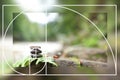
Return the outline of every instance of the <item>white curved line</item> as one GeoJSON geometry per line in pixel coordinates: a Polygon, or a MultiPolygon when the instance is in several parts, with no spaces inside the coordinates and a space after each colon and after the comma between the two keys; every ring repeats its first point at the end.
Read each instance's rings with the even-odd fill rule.
{"type": "Polygon", "coordinates": [[[108,41],[102,32],[97,26],[95,23],[94,23],[88,18],[82,14],[78,12],[75,10],[65,7],[57,5],[52,5],[54,6],[68,10],[69,10],[81,16],[90,22],[98,31],[98,33],[99,31],[107,43],[110,50],[113,58],[114,64],[116,64],[116,62],[113,51],[108,41]]]}
{"type": "MultiPolygon", "coordinates": [[[[3,37],[3,41],[4,41],[6,36],[7,32],[14,20],[22,14],[25,12],[23,11],[22,11],[13,19],[12,19],[7,27],[7,30],[6,28],[5,33],[3,37]]],[[[19,74],[26,75],[28,75],[20,72],[19,72],[12,67],[8,62],[8,61],[3,53],[3,59],[4,57],[5,61],[10,68],[15,72],[19,74]]],[[[35,74],[41,72],[45,67],[47,63],[45,61],[45,63],[42,69],[39,71],[33,74],[35,74]]],[[[2,43],[4,44],[4,42],[2,43]]]]}
{"type": "MultiPolygon", "coordinates": [[[[23,73],[19,72],[12,67],[8,62],[4,54],[3,53],[3,58],[9,67],[15,72],[19,74],[25,75],[23,73]]],[[[22,12],[14,18],[9,24],[7,28],[3,37],[3,45],[4,43],[4,39],[5,41],[6,34],[9,28],[12,23],[18,16],[22,14],[22,12]]],[[[3,48],[3,50],[4,50],[4,49],[3,48]]]]}
{"type": "MultiPolygon", "coordinates": [[[[95,23],[94,23],[88,18],[75,10],[65,7],[57,5],[52,5],[54,6],[66,9],[74,12],[81,16],[90,22],[101,34],[107,43],[111,52],[113,59],[115,65],[116,63],[116,62],[113,51],[108,41],[104,35],[101,31],[97,26],[95,23]]],[[[9,24],[7,28],[3,37],[3,41],[5,39],[6,35],[7,32],[9,28],[12,23],[16,18],[24,12],[21,12],[21,14],[18,14],[17,17],[15,17],[9,24]]],[[[9,67],[11,67],[12,68],[9,64],[8,63],[9,67]]],[[[13,69],[13,70],[14,70],[15,69],[13,69]]]]}
{"type": "Polygon", "coordinates": [[[24,11],[20,12],[14,19],[12,19],[7,27],[7,29],[6,29],[3,37],[3,41],[5,39],[7,32],[10,27],[10,26],[16,18],[22,14],[23,12],[24,11]]]}
{"type": "MultiPolygon", "coordinates": [[[[39,73],[47,66],[47,62],[46,61],[42,69],[37,72],[32,74],[33,75],[35,75],[39,73]]],[[[46,57],[48,56],[45,54],[45,59],[48,59],[46,57]]]]}
{"type": "Polygon", "coordinates": [[[4,54],[3,57],[3,58],[7,64],[12,70],[13,71],[17,73],[23,75],[27,75],[16,70],[9,64],[7,59],[6,58],[4,54]]]}
{"type": "Polygon", "coordinates": [[[40,70],[36,72],[31,74],[32,75],[38,74],[39,73],[44,69],[47,64],[45,61],[44,67],[43,65],[42,69],[40,69],[40,70]]]}

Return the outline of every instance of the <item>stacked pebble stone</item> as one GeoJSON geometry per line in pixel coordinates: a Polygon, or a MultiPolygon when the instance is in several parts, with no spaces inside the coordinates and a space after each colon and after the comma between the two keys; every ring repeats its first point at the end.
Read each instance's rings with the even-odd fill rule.
{"type": "Polygon", "coordinates": [[[41,48],[40,46],[32,46],[30,47],[31,49],[31,57],[33,58],[37,58],[42,57],[42,53],[41,48]]]}

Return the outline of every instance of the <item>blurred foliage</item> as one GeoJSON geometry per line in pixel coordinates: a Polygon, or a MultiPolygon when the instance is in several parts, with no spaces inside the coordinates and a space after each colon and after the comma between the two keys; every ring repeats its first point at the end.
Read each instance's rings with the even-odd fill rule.
{"type": "Polygon", "coordinates": [[[84,39],[82,42],[84,46],[90,47],[93,46],[94,47],[99,45],[97,45],[98,43],[98,38],[95,37],[95,38],[84,39]]]}
{"type": "MultiPolygon", "coordinates": [[[[13,25],[13,37],[14,39],[12,40],[17,41],[44,41],[44,27],[42,26],[40,26],[36,23],[31,23],[28,19],[24,14],[23,14],[19,16],[14,20],[13,25]]],[[[15,17],[18,15],[20,15],[16,13],[12,15],[16,16],[15,17]]]]}
{"type": "MultiPolygon", "coordinates": [[[[80,44],[84,46],[90,47],[94,47],[98,46],[99,41],[103,39],[95,30],[96,29],[93,29],[91,24],[87,22],[81,17],[72,12],[62,9],[60,9],[56,8],[56,11],[60,12],[59,15],[58,20],[55,21],[48,24],[48,40],[50,41],[54,41],[58,40],[61,41],[66,44],[77,45],[75,44],[80,44]]],[[[36,23],[31,23],[28,19],[24,14],[21,14],[13,23],[13,27],[15,30],[14,29],[12,34],[12,27],[9,28],[7,35],[11,35],[14,34],[14,40],[17,41],[39,41],[44,40],[44,28],[38,24],[36,23]]],[[[113,8],[109,7],[80,7],[82,8],[76,7],[69,7],[83,14],[93,21],[100,29],[104,34],[107,38],[107,33],[108,31],[114,33],[114,15],[113,8]],[[108,15],[105,13],[98,13],[105,10],[109,10],[110,15],[108,15]],[[107,30],[107,32],[106,33],[106,28],[107,30]],[[107,19],[110,18],[109,20],[107,19]],[[106,27],[110,27],[108,28],[106,27]],[[91,12],[92,11],[94,12],[91,12]],[[96,11],[98,12],[95,12],[96,11]]],[[[59,4],[116,4],[118,7],[118,9],[120,6],[119,0],[57,0],[59,4]]],[[[4,24],[5,29],[6,29],[10,21],[21,11],[20,7],[6,7],[5,9],[4,24]]],[[[16,4],[15,1],[16,0],[0,0],[0,32],[2,32],[2,5],[5,4],[16,4]]],[[[90,73],[95,71],[85,67],[81,67],[83,68],[78,68],[83,72],[90,73]]],[[[118,10],[118,20],[117,24],[118,32],[120,29],[120,9],[119,9],[118,10]]],[[[98,80],[98,76],[97,78],[92,76],[89,80],[98,80]]],[[[5,68],[5,72],[7,71],[8,73],[8,67],[4,66],[5,68]]],[[[101,78],[100,80],[103,78],[99,77],[101,78]]],[[[113,40],[112,42],[114,42],[113,40]]],[[[1,74],[1,70],[0,72],[1,74]]],[[[62,78],[64,78],[63,76],[62,78]]],[[[113,44],[114,46],[114,43],[113,44]]],[[[21,80],[21,77],[20,78],[21,80]]]]}
{"type": "MultiPolygon", "coordinates": [[[[92,47],[97,46],[98,41],[104,38],[102,36],[98,31],[97,32],[94,26],[89,22],[87,20],[80,16],[79,15],[67,10],[63,10],[63,13],[62,10],[59,14],[59,16],[58,21],[57,21],[53,23],[48,23],[48,33],[48,40],[54,39],[58,39],[58,41],[61,41],[66,44],[74,45],[83,44],[85,46],[87,46],[92,47]],[[53,37],[49,37],[49,36],[51,36],[53,37]],[[54,34],[51,34],[52,33],[54,34]]],[[[106,37],[107,31],[106,33],[107,29],[107,23],[106,16],[108,16],[104,13],[98,14],[100,13],[84,13],[88,16],[90,16],[90,19],[93,20],[94,24],[95,22],[96,24],[106,37]]],[[[77,7],[75,8],[79,8],[81,7],[77,7]]]]}
{"type": "MultiPolygon", "coordinates": [[[[56,21],[49,23],[48,22],[47,32],[48,30],[47,38],[48,36],[48,41],[60,41],[66,44],[73,45],[80,44],[84,46],[93,47],[98,46],[98,42],[104,38],[96,31],[96,30],[91,23],[90,23],[82,17],[75,13],[71,11],[65,10],[67,9],[57,8],[52,9],[54,10],[49,10],[49,12],[58,12],[59,14],[59,16],[56,21]]],[[[11,26],[7,33],[9,35],[13,34],[14,39],[14,41],[44,41],[45,37],[45,31],[43,25],[41,25],[37,23],[30,22],[26,15],[23,14],[18,17],[18,19],[17,17],[13,23],[13,33],[12,32],[12,28],[11,26]]],[[[75,7],[71,6],[67,8],[73,9],[79,12],[87,17],[91,20],[98,26],[105,36],[106,38],[107,36],[108,31],[110,32],[114,32],[114,11],[113,13],[114,8],[108,7],[75,7]],[[110,15],[101,11],[105,11],[106,9],[106,12],[110,13],[110,15]]],[[[101,0],[103,1],[99,0],[82,1],[76,0],[58,0],[58,2],[56,3],[63,4],[114,4],[114,3],[118,4],[118,8],[119,7],[118,0],[108,0],[110,1],[101,0]]],[[[21,12],[21,11],[20,7],[5,7],[4,25],[5,29],[6,29],[10,21],[17,15],[21,12]]],[[[15,3],[15,1],[13,0],[8,0],[10,1],[3,0],[5,1],[0,1],[1,2],[1,6],[6,3],[8,4],[11,3],[15,3]]],[[[118,18],[118,27],[119,25],[120,27],[120,22],[119,24],[120,19],[118,18]]],[[[1,11],[2,7],[0,7],[0,8],[1,11]]],[[[119,12],[120,10],[118,10],[118,14],[119,12]]],[[[0,15],[2,15],[2,13],[0,13],[0,15]]],[[[1,19],[2,16],[0,16],[1,19]]],[[[0,30],[1,32],[1,27],[0,30]]],[[[117,16],[119,17],[119,15],[117,16]]],[[[1,21],[0,23],[1,25],[1,21]]],[[[118,28],[119,31],[119,27],[118,28]]]]}

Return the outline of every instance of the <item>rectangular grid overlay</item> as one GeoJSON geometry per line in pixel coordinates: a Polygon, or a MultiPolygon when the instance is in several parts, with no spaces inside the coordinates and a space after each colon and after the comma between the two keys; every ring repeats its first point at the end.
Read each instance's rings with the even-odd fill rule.
{"type": "MultiPolygon", "coordinates": [[[[84,4],[80,5],[74,5],[76,4],[72,5],[62,4],[64,5],[50,5],[53,6],[89,6],[87,7],[92,6],[106,6],[110,7],[108,6],[112,7],[110,6],[115,7],[115,62],[116,60],[115,65],[115,74],[47,74],[47,66],[45,69],[45,74],[38,74],[34,75],[30,74],[25,74],[26,77],[26,75],[31,76],[45,76],[43,75],[52,76],[116,76],[117,74],[117,5],[88,5],[84,4]]],[[[16,6],[20,6],[18,5],[16,5],[12,4],[14,5],[10,4],[5,4],[3,5],[2,6],[2,45],[4,45],[4,38],[3,40],[4,32],[4,7],[16,6]]],[[[5,76],[25,76],[21,74],[5,74],[4,71],[4,64],[3,66],[4,61],[3,56],[4,52],[4,48],[2,48],[2,75],[5,76]]],[[[45,30],[46,28],[45,32],[47,37],[47,23],[45,26],[46,26],[45,30]]],[[[47,43],[47,39],[46,37],[46,41],[47,43]]],[[[47,14],[47,9],[46,12],[47,14]]]]}

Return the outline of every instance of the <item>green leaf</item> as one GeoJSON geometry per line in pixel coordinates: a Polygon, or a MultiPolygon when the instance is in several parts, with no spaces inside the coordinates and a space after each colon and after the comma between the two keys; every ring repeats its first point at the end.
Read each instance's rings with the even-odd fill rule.
{"type": "Polygon", "coordinates": [[[25,67],[29,65],[31,62],[32,57],[31,59],[31,57],[27,57],[23,60],[23,64],[22,62],[21,67],[25,67]]]}
{"type": "Polygon", "coordinates": [[[44,61],[43,60],[43,58],[38,58],[36,62],[36,65],[40,62],[44,61]]]}
{"type": "Polygon", "coordinates": [[[25,59],[18,61],[14,64],[12,65],[15,67],[23,67],[27,66],[26,62],[27,64],[30,59],[30,57],[26,57],[25,59]]]}
{"type": "Polygon", "coordinates": [[[50,63],[56,66],[59,66],[54,62],[50,61],[47,63],[50,63]]]}
{"type": "Polygon", "coordinates": [[[18,61],[12,66],[17,67],[25,67],[29,66],[29,64],[36,60],[36,65],[37,65],[41,62],[47,62],[56,66],[58,65],[55,63],[53,58],[51,57],[46,57],[42,56],[44,57],[36,58],[26,57],[25,59],[18,61]]]}
{"type": "Polygon", "coordinates": [[[30,62],[32,62],[38,58],[32,58],[31,57],[30,62]]]}
{"type": "Polygon", "coordinates": [[[20,67],[20,66],[22,62],[21,61],[17,61],[14,65],[13,63],[13,67],[20,67]]]}
{"type": "Polygon", "coordinates": [[[57,66],[57,64],[55,63],[53,58],[51,57],[46,57],[43,62],[47,62],[53,65],[57,66]]]}

